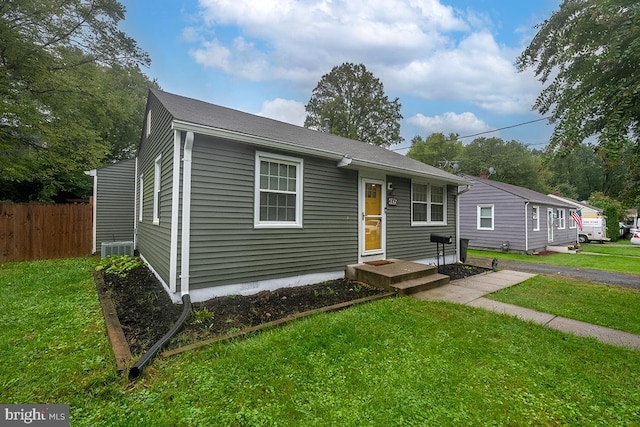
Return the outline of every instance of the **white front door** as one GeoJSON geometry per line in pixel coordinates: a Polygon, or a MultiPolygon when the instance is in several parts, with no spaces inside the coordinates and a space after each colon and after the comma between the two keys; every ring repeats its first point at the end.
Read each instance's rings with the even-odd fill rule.
{"type": "Polygon", "coordinates": [[[554,238],[554,218],[553,209],[548,209],[547,214],[547,219],[548,237],[548,241],[549,243],[553,242],[554,238]]]}
{"type": "Polygon", "coordinates": [[[359,233],[360,261],[384,259],[386,254],[386,229],[385,198],[386,190],[384,181],[362,178],[360,184],[359,197],[360,201],[359,205],[361,211],[359,233]]]}

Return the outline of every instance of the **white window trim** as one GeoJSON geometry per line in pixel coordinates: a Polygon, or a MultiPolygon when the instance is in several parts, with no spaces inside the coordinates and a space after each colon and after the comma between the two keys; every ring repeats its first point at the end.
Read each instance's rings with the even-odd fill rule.
{"type": "Polygon", "coordinates": [[[538,206],[532,206],[532,216],[535,209],[536,213],[536,218],[531,220],[534,222],[533,223],[533,231],[540,231],[540,207],[538,206]]]}
{"type": "Polygon", "coordinates": [[[558,229],[565,229],[566,227],[566,223],[565,210],[563,209],[557,209],[558,229]]]}
{"type": "Polygon", "coordinates": [[[480,230],[486,231],[490,231],[494,230],[495,224],[495,208],[493,204],[485,204],[481,205],[477,205],[477,229],[480,230]],[[483,208],[491,208],[491,226],[490,228],[481,226],[481,209],[483,208]]]}
{"type": "Polygon", "coordinates": [[[573,218],[573,214],[577,212],[577,209],[569,209],[569,213],[568,217],[569,223],[569,229],[576,229],[577,227],[577,225],[574,219],[573,218]]]}
{"type": "Polygon", "coordinates": [[[140,174],[139,179],[139,212],[138,221],[141,222],[143,221],[143,217],[144,197],[144,183],[143,174],[140,174]]]}
{"type": "Polygon", "coordinates": [[[160,192],[161,188],[162,164],[162,156],[160,155],[155,159],[154,166],[154,172],[153,195],[153,225],[159,225],[160,221],[159,214],[160,192]]]}
{"type": "Polygon", "coordinates": [[[448,193],[446,184],[440,185],[411,180],[411,226],[415,226],[419,227],[424,226],[443,226],[447,225],[447,203],[448,193]],[[414,203],[425,204],[427,205],[427,218],[431,219],[431,208],[432,204],[431,197],[432,186],[443,188],[443,221],[414,221],[414,203]],[[417,185],[427,186],[427,202],[418,202],[413,200],[414,190],[414,185],[417,185]]]}
{"type": "Polygon", "coordinates": [[[151,111],[150,109],[147,113],[146,122],[146,136],[148,137],[151,133],[151,111]]]}
{"type": "Polygon", "coordinates": [[[299,158],[281,155],[258,151],[256,151],[254,169],[255,169],[254,190],[254,228],[303,228],[303,223],[303,159],[299,158]],[[295,221],[288,222],[282,221],[260,221],[260,165],[261,161],[270,161],[288,164],[296,166],[296,206],[295,221]]]}

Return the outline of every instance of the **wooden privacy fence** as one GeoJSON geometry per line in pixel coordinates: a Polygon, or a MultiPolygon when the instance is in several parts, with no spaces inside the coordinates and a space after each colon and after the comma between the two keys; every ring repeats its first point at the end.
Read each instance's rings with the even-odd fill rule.
{"type": "Polygon", "coordinates": [[[92,252],[92,235],[93,225],[92,205],[88,203],[76,204],[52,204],[34,203],[24,204],[0,203],[0,262],[33,260],[72,257],[88,255],[92,252]]]}

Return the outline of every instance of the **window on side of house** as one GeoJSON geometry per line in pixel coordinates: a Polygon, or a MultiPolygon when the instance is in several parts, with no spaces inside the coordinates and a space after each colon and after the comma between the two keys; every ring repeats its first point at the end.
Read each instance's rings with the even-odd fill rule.
{"type": "Polygon", "coordinates": [[[144,181],[142,173],[139,178],[139,214],[138,218],[139,222],[143,222],[143,217],[144,195],[144,181]]]}
{"type": "Polygon", "coordinates": [[[557,217],[558,229],[565,229],[566,227],[565,209],[557,209],[557,217]]]}
{"type": "Polygon", "coordinates": [[[532,206],[532,215],[533,231],[539,231],[540,229],[540,218],[539,213],[540,211],[539,206],[532,206]]]}
{"type": "Polygon", "coordinates": [[[155,159],[154,168],[153,207],[153,224],[159,224],[160,220],[160,202],[161,180],[161,156],[159,156],[155,159]]]}
{"type": "Polygon", "coordinates": [[[412,182],[412,201],[411,226],[437,225],[446,225],[446,190],[444,186],[412,182]]]}
{"type": "Polygon", "coordinates": [[[255,167],[255,194],[254,227],[259,228],[302,228],[303,190],[303,159],[261,152],[256,152],[255,167]]]}
{"type": "Polygon", "coordinates": [[[146,120],[146,129],[145,129],[147,138],[151,133],[151,111],[150,109],[147,113],[146,120]]]}
{"type": "Polygon", "coordinates": [[[569,212],[569,229],[576,229],[577,227],[576,223],[574,219],[574,215],[577,213],[576,209],[570,209],[569,212]]]}
{"type": "Polygon", "coordinates": [[[477,230],[494,230],[494,205],[477,205],[477,230]]]}

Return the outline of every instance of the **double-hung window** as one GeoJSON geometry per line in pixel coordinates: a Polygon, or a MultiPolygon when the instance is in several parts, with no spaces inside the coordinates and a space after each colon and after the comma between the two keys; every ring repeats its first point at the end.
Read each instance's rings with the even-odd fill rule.
{"type": "Polygon", "coordinates": [[[576,209],[570,209],[569,212],[569,229],[576,229],[577,227],[576,223],[574,217],[575,219],[576,211],[577,213],[576,209]]]}
{"type": "Polygon", "coordinates": [[[412,182],[412,226],[429,225],[446,225],[446,190],[445,186],[412,182]]]}
{"type": "Polygon", "coordinates": [[[494,230],[494,205],[477,205],[477,230],[494,230]]]}
{"type": "Polygon", "coordinates": [[[566,227],[565,209],[557,209],[557,213],[558,229],[565,229],[566,227]]]}
{"type": "Polygon", "coordinates": [[[303,182],[303,159],[279,155],[257,152],[255,164],[255,197],[254,224],[256,228],[298,228],[302,227],[302,214],[303,198],[302,194],[303,182]]]}
{"type": "Polygon", "coordinates": [[[533,231],[539,231],[540,229],[540,211],[539,206],[532,206],[532,215],[533,227],[533,231]]]}
{"type": "Polygon", "coordinates": [[[159,156],[155,159],[154,168],[153,196],[153,224],[159,224],[160,220],[160,201],[161,179],[161,156],[159,156]]]}

